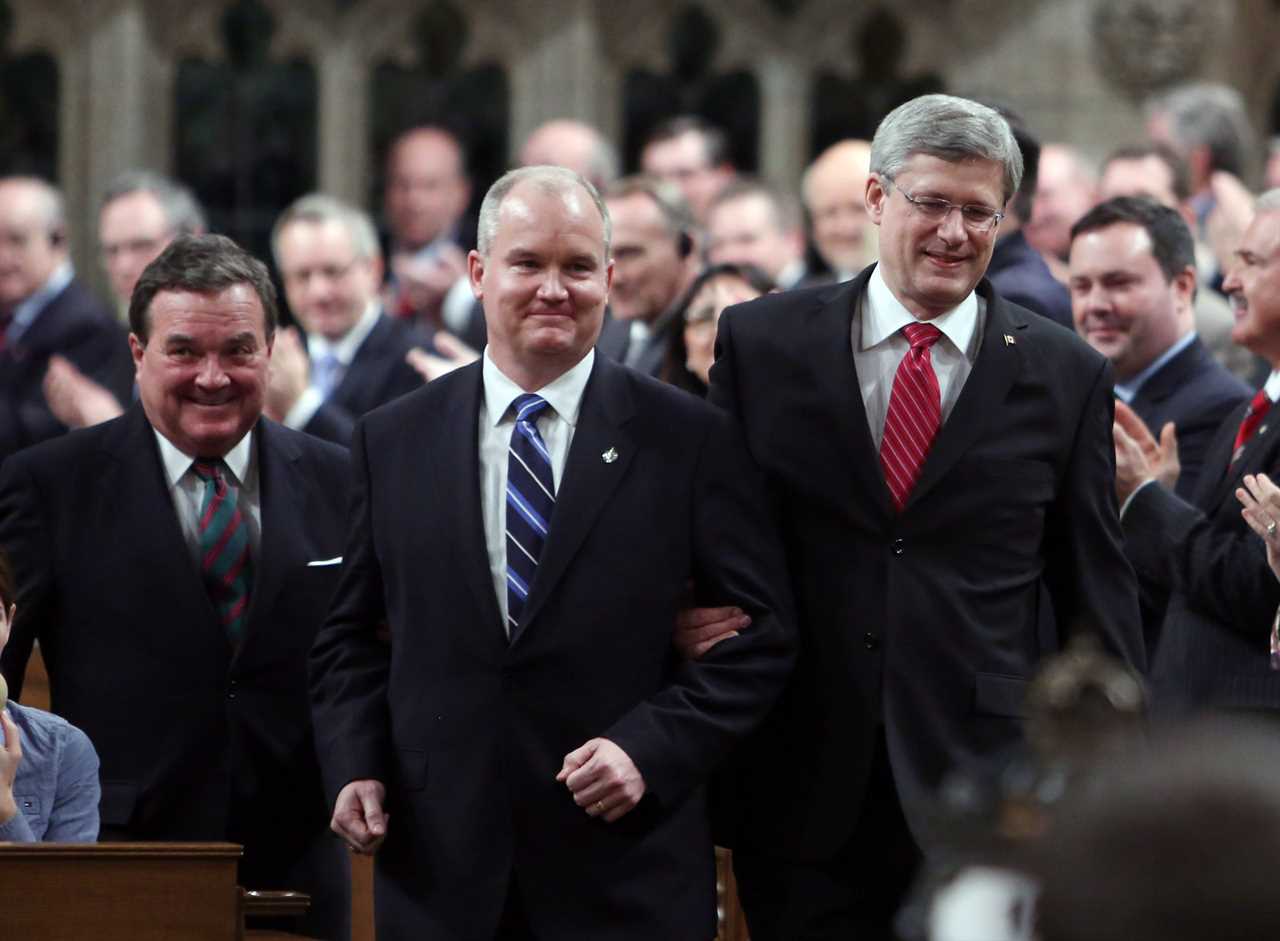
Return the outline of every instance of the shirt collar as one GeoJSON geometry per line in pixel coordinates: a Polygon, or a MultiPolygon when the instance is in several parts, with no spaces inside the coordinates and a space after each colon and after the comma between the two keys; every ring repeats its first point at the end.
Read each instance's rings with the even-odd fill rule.
{"type": "Polygon", "coordinates": [[[361,317],[345,335],[336,341],[331,341],[318,334],[307,334],[308,353],[313,363],[331,354],[344,368],[350,365],[360,347],[376,325],[381,313],[380,305],[375,301],[370,301],[361,317]]]}
{"type": "MultiPolygon", "coordinates": [[[[559,417],[572,427],[576,425],[580,411],[582,397],[594,363],[595,353],[593,348],[573,367],[545,386],[534,391],[547,402],[559,417]]],[[[510,403],[525,391],[502,372],[492,359],[487,346],[483,356],[482,375],[488,424],[496,426],[508,415],[510,403]]]]}
{"type": "Polygon", "coordinates": [[[73,278],[74,272],[71,261],[65,261],[56,267],[44,284],[24,300],[15,306],[13,312],[13,325],[20,330],[29,327],[48,303],[64,290],[73,278]]]}
{"type": "Polygon", "coordinates": [[[1118,397],[1127,404],[1136,396],[1146,382],[1164,366],[1193,343],[1197,336],[1196,332],[1192,330],[1180,338],[1143,370],[1127,382],[1116,382],[1115,391],[1118,397]]]}
{"type": "MultiPolygon", "coordinates": [[[[168,484],[172,488],[176,486],[183,476],[187,473],[195,459],[195,455],[188,455],[182,451],[153,426],[153,431],[157,440],[168,484]]],[[[244,435],[241,439],[223,458],[237,486],[243,487],[248,476],[252,452],[252,431],[244,435]]]]}
{"type": "MultiPolygon", "coordinates": [[[[880,265],[876,265],[869,278],[861,334],[861,350],[871,349],[901,330],[906,325],[921,322],[898,299],[884,281],[880,265]]],[[[976,294],[971,291],[957,306],[927,321],[937,327],[960,352],[966,355],[977,327],[978,305],[976,294]]]]}
{"type": "Polygon", "coordinates": [[[1272,371],[1263,387],[1269,399],[1274,403],[1280,400],[1280,369],[1272,371]]]}

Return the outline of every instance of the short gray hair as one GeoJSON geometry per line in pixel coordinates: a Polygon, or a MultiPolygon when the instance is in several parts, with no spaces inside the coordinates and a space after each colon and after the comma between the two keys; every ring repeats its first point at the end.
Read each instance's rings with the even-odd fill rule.
{"type": "Polygon", "coordinates": [[[1242,178],[1246,177],[1254,162],[1255,138],[1243,97],[1239,91],[1226,85],[1202,82],[1180,85],[1149,104],[1148,113],[1162,113],[1166,116],[1175,145],[1185,156],[1187,151],[1197,146],[1207,146],[1211,157],[1212,169],[1225,171],[1242,178]]]}
{"type": "Polygon", "coordinates": [[[40,211],[43,216],[47,232],[52,236],[61,236],[66,234],[66,216],[65,201],[61,190],[45,179],[35,176],[18,175],[0,178],[0,182],[28,187],[35,191],[40,203],[40,211]]]}
{"type": "Polygon", "coordinates": [[[913,99],[892,110],[879,125],[871,144],[870,171],[893,180],[913,155],[923,154],[954,162],[975,158],[995,161],[1003,166],[1003,196],[1006,203],[1019,189],[1023,173],[1021,153],[1007,121],[991,108],[967,99],[941,94],[930,94],[913,99]]]}
{"type": "Polygon", "coordinates": [[[318,193],[311,193],[298,198],[279,216],[273,226],[271,234],[271,247],[277,269],[281,269],[280,242],[283,231],[288,225],[300,222],[321,224],[333,221],[344,225],[357,257],[364,260],[381,259],[381,251],[375,226],[368,214],[345,202],[329,195],[318,193]]]}
{"type": "Polygon", "coordinates": [[[611,244],[612,226],[608,211],[597,189],[581,175],[568,169],[545,164],[517,168],[507,172],[492,185],[486,194],[480,208],[477,227],[477,250],[481,256],[487,256],[496,237],[500,210],[505,199],[516,186],[527,182],[549,194],[566,197],[580,189],[586,192],[600,214],[603,225],[604,256],[608,259],[611,244]]]}
{"type": "Polygon", "coordinates": [[[104,190],[99,203],[99,212],[116,199],[138,192],[150,193],[160,205],[173,236],[197,234],[207,231],[207,222],[203,211],[191,190],[182,184],[163,175],[149,170],[131,170],[123,173],[112,179],[104,190]]]}

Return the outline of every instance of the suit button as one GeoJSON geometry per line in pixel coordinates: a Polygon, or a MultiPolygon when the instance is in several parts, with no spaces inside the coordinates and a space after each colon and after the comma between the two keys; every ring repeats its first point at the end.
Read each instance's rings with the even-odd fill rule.
{"type": "Polygon", "coordinates": [[[879,638],[874,632],[866,632],[864,635],[864,644],[866,649],[874,651],[879,648],[879,638]]]}
{"type": "Polygon", "coordinates": [[[893,540],[892,547],[892,551],[895,556],[900,556],[904,554],[904,540],[900,538],[893,540]]]}
{"type": "Polygon", "coordinates": [[[236,691],[239,683],[233,679],[229,681],[229,687],[227,695],[227,700],[232,700],[236,699],[237,695],[236,691]]]}

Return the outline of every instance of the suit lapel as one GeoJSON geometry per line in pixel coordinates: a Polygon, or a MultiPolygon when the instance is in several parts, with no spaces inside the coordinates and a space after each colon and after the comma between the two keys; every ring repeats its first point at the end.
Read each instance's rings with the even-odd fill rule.
{"type": "Polygon", "coordinates": [[[305,519],[305,480],[291,469],[300,457],[297,447],[261,418],[255,428],[261,530],[258,550],[253,557],[253,582],[241,651],[268,627],[262,623],[272,610],[286,575],[306,563],[297,534],[298,521],[305,519]]]}
{"type": "Polygon", "coordinates": [[[1023,366],[1023,356],[1017,345],[1018,334],[1028,326],[1025,317],[998,298],[984,280],[977,289],[986,301],[986,318],[983,336],[977,357],[951,413],[939,431],[929,452],[920,476],[904,510],[909,508],[942,480],[959,458],[965,454],[989,427],[1023,366]]]}
{"type": "Polygon", "coordinates": [[[491,575],[481,502],[479,458],[479,417],[483,396],[482,365],[478,362],[459,371],[457,381],[449,383],[447,397],[435,420],[445,425],[439,434],[420,436],[420,460],[407,462],[410,467],[431,466],[436,485],[431,491],[447,516],[441,532],[457,534],[455,550],[463,576],[475,600],[481,630],[467,633],[468,637],[478,641],[487,655],[501,655],[508,643],[491,575]]]}
{"type": "Polygon", "coordinates": [[[130,553],[135,555],[133,570],[144,574],[144,590],[154,609],[166,611],[166,617],[155,625],[161,630],[200,629],[226,647],[226,638],[182,532],[152,429],[140,404],[135,404],[104,442],[104,449],[112,460],[104,491],[116,505],[112,517],[142,536],[129,536],[130,553]]]}
{"type": "MultiPolygon", "coordinates": [[[[1207,354],[1198,339],[1192,341],[1187,347],[1148,378],[1134,397],[1133,406],[1135,410],[1148,409],[1164,401],[1177,392],[1198,367],[1201,357],[1207,354]]],[[[1158,436],[1160,428],[1152,428],[1152,433],[1158,436]]]]}
{"type": "Polygon", "coordinates": [[[816,434],[810,438],[808,465],[827,474],[830,467],[846,467],[853,478],[855,487],[844,492],[842,501],[850,514],[861,515],[862,507],[873,506],[883,518],[890,514],[890,498],[870,429],[852,351],[852,320],[855,306],[863,296],[872,268],[867,268],[856,279],[839,287],[819,312],[808,335],[804,337],[806,359],[812,363],[819,387],[818,400],[811,405],[825,412],[836,434],[816,434]],[[821,453],[829,447],[837,452],[833,457],[821,453]]]}
{"type": "Polygon", "coordinates": [[[579,418],[567,458],[547,541],[540,556],[537,573],[519,624],[511,639],[514,644],[544,605],[593,526],[602,509],[626,474],[635,452],[633,441],[622,427],[634,412],[626,370],[597,355],[590,379],[584,391],[579,418]]]}
{"type": "Polygon", "coordinates": [[[380,314],[374,326],[356,350],[349,365],[344,371],[341,379],[330,397],[331,401],[344,405],[358,401],[364,392],[364,388],[370,377],[375,374],[373,367],[386,341],[391,325],[385,315],[380,314]]]}

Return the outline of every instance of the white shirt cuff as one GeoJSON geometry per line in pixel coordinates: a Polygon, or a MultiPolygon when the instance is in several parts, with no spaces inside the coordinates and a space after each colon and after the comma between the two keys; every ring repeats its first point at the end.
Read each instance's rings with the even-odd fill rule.
{"type": "Polygon", "coordinates": [[[321,392],[313,387],[308,387],[285,416],[283,424],[292,429],[299,430],[303,429],[319,409],[324,400],[321,392]]]}

